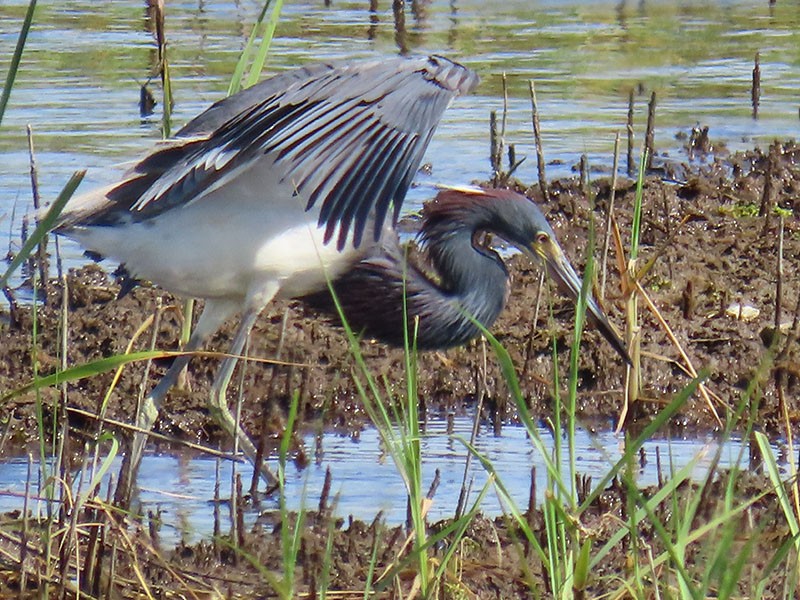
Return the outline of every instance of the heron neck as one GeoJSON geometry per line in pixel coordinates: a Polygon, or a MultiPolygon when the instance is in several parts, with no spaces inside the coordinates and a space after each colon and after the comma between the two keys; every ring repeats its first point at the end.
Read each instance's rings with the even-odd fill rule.
{"type": "Polygon", "coordinates": [[[473,319],[485,327],[490,327],[504,308],[507,297],[508,273],[503,262],[496,252],[477,243],[478,233],[488,230],[488,221],[474,212],[471,219],[463,219],[459,226],[453,228],[452,221],[441,232],[429,219],[421,236],[432,263],[440,279],[435,295],[438,301],[431,303],[434,290],[426,290],[422,297],[426,302],[417,302],[415,297],[408,297],[409,316],[420,316],[417,344],[422,348],[440,348],[460,345],[479,335],[481,331],[473,319]],[[430,310],[432,304],[437,310],[430,310]]]}

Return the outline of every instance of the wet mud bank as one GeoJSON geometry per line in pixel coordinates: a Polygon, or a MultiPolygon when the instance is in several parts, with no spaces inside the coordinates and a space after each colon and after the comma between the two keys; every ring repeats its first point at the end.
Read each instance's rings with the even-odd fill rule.
{"type": "MultiPolygon", "coordinates": [[[[774,144],[768,152],[755,151],[681,167],[682,182],[672,183],[651,175],[645,183],[640,257],[637,268],[642,286],[695,370],[707,373],[708,399],[694,394],[673,420],[674,426],[706,429],[719,427],[710,404],[724,422],[751,387],[760,425],[768,429],[779,427],[778,387],[788,403],[800,401],[798,350],[791,334],[800,292],[800,173],[796,165],[800,150],[792,143],[774,144]],[[783,212],[782,275],[779,279],[779,214],[783,212]]],[[[40,376],[57,369],[66,339],[66,363],[71,366],[122,353],[137,334],[133,350],[149,349],[152,331],[136,331],[158,312],[155,348],[176,349],[181,319],[181,301],[157,289],[140,287],[118,300],[119,286],[99,266],[91,265],[67,276],[66,333],[61,333],[63,286],[50,283],[46,303],[38,309],[35,341],[30,308],[3,317],[0,350],[0,390],[14,390],[32,380],[34,348],[40,376]]],[[[250,357],[284,360],[282,367],[251,361],[241,378],[235,375],[230,398],[244,385],[243,421],[250,432],[281,432],[285,406],[293,393],[299,392],[301,422],[323,423],[324,428],[359,429],[365,418],[353,380],[353,357],[342,329],[320,319],[298,302],[275,303],[268,306],[257,323],[250,344],[250,357]]],[[[553,348],[555,344],[562,387],[566,385],[574,312],[568,301],[546,284],[540,289],[540,268],[519,255],[508,260],[511,279],[508,306],[491,330],[512,356],[524,395],[535,417],[548,418],[553,398],[553,348]]],[[[421,406],[428,411],[444,412],[464,409],[482,395],[489,417],[499,423],[516,418],[504,379],[489,347],[476,340],[465,347],[419,355],[417,379],[421,406]]],[[[544,203],[538,189],[510,183],[537,198],[571,260],[582,270],[590,220],[594,221],[598,257],[603,244],[611,181],[604,177],[592,182],[587,194],[575,180],[555,181],[544,203]]],[[[628,424],[646,420],[690,382],[687,364],[665,328],[640,300],[641,398],[629,409],[628,424]]],[[[598,333],[587,328],[579,361],[578,410],[583,419],[616,423],[623,401],[625,366],[598,333]]],[[[156,428],[159,432],[198,442],[217,442],[221,433],[209,419],[204,402],[219,359],[198,357],[191,362],[185,388],[171,392],[156,428]]],[[[110,394],[106,417],[128,422],[142,389],[148,389],[164,370],[158,363],[143,382],[144,364],[127,365],[110,394]]],[[[371,372],[391,385],[399,397],[405,389],[405,362],[402,350],[364,340],[361,346],[371,372]]],[[[112,381],[111,373],[67,384],[69,406],[96,412],[112,381]]],[[[612,242],[608,257],[604,306],[619,330],[625,329],[625,300],[620,286],[619,261],[612,242]]],[[[10,439],[23,443],[32,431],[33,393],[17,397],[5,405],[10,439]]],[[[636,182],[621,178],[617,185],[613,209],[624,247],[628,248],[636,182]]],[[[208,350],[225,351],[232,331],[231,323],[211,340],[208,350]]],[[[94,431],[90,418],[73,413],[73,425],[94,431]]]]}
{"type": "MultiPolygon", "coordinates": [[[[708,395],[692,394],[669,424],[678,434],[717,431],[727,419],[749,419],[776,438],[797,427],[800,410],[800,349],[797,342],[800,289],[800,147],[788,141],[759,150],[677,166],[669,178],[649,175],[644,185],[641,248],[637,269],[641,285],[660,316],[640,300],[641,398],[627,410],[626,428],[645,424],[691,382],[690,369],[703,373],[708,395]]],[[[52,281],[35,317],[28,306],[3,314],[0,323],[0,393],[28,385],[36,371],[43,376],[58,370],[65,348],[68,367],[133,350],[176,348],[182,317],[180,300],[156,289],[141,286],[118,300],[119,284],[93,264],[68,275],[65,286],[52,281]],[[155,337],[148,322],[158,323],[155,337]]],[[[232,380],[230,399],[243,392],[243,425],[273,451],[284,429],[288,404],[295,393],[299,395],[299,428],[353,433],[368,425],[355,384],[353,354],[340,327],[321,321],[299,302],[270,304],[258,321],[250,343],[250,357],[281,360],[280,366],[254,359],[232,380]]],[[[254,528],[191,546],[159,548],[157,528],[115,517],[106,532],[120,543],[114,590],[186,590],[240,597],[273,596],[275,587],[264,573],[282,570],[281,532],[294,524],[267,512],[254,528]]],[[[380,582],[384,595],[407,595],[416,586],[406,547],[406,528],[341,519],[325,500],[316,512],[306,514],[294,575],[298,590],[313,598],[323,583],[361,598],[367,581],[380,582]]],[[[534,416],[545,421],[552,416],[555,347],[561,389],[565,391],[574,314],[571,305],[546,283],[541,291],[539,267],[516,255],[508,261],[511,280],[508,306],[491,330],[512,357],[525,399],[534,416]]],[[[458,549],[458,571],[441,578],[442,597],[509,598],[548,593],[548,577],[516,521],[474,517],[458,549]]],[[[479,340],[462,348],[419,355],[417,377],[421,409],[427,415],[469,412],[481,398],[486,420],[500,426],[518,419],[499,365],[488,346],[479,340]]],[[[552,182],[546,201],[538,188],[509,183],[538,200],[571,260],[582,272],[589,232],[593,221],[599,257],[611,198],[611,179],[600,174],[585,191],[575,179],[552,182]]],[[[166,363],[157,361],[144,382],[145,363],[128,364],[112,388],[112,372],[66,384],[71,450],[75,459],[98,431],[94,416],[109,393],[105,417],[130,424],[139,396],[156,382],[166,363]]],[[[579,360],[578,414],[585,422],[613,428],[621,415],[627,367],[596,331],[586,330],[579,360]]],[[[193,359],[184,388],[170,392],[155,430],[172,438],[216,446],[226,442],[206,410],[206,399],[219,357],[200,356],[193,359]]],[[[747,474],[738,478],[733,493],[738,503],[753,503],[734,526],[762,534],[750,549],[755,565],[767,562],[790,534],[765,475],[747,474]]],[[[615,479],[581,516],[580,527],[597,551],[626,516],[626,493],[615,479]]],[[[31,391],[6,400],[3,406],[3,455],[15,454],[36,440],[36,396],[31,391]]],[[[404,352],[363,339],[360,347],[370,371],[400,400],[407,386],[404,352]]],[[[631,553],[662,552],[649,520],[640,522],[642,546],[616,545],[592,574],[596,582],[627,576],[631,553]]],[[[625,299],[619,270],[625,263],[611,243],[603,305],[617,328],[625,328],[625,299]]],[[[615,189],[614,214],[624,249],[629,248],[636,182],[621,177],[615,189]]],[[[696,521],[709,520],[727,489],[722,475],[705,489],[696,521]]],[[[13,593],[19,579],[0,562],[0,591],[13,593]]],[[[45,418],[51,418],[61,390],[42,389],[45,418]]],[[[225,351],[232,332],[231,324],[215,335],[208,349],[225,351]]],[[[543,513],[533,508],[524,517],[537,536],[543,536],[543,513]]],[[[443,558],[449,538],[445,536],[432,548],[431,561],[443,558]]],[[[96,571],[93,591],[111,589],[105,572],[96,571]]],[[[656,502],[654,512],[668,521],[672,505],[656,502]]],[[[777,575],[764,595],[779,594],[784,581],[777,575]]],[[[20,530],[19,515],[6,515],[8,530],[20,530]]],[[[582,591],[588,597],[608,589],[599,583],[582,591]]],[[[306,450],[297,442],[292,457],[303,463],[306,450]]],[[[702,548],[687,558],[702,566],[702,548]]],[[[656,488],[642,491],[642,501],[658,493],[656,488]]],[[[430,526],[432,535],[448,526],[445,522],[430,526]]],[[[95,519],[110,511],[97,504],[95,519]]]]}

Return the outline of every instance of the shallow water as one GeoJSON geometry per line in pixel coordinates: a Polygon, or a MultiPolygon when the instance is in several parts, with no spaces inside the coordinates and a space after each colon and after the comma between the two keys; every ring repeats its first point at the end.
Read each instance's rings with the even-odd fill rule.
{"type": "MultiPolygon", "coordinates": [[[[290,510],[317,508],[327,468],[332,472],[331,501],[338,495],[334,511],[336,515],[370,521],[382,510],[384,520],[393,525],[404,523],[406,516],[406,496],[404,484],[391,458],[385,453],[376,429],[366,429],[357,440],[332,433],[305,438],[308,455],[318,459],[302,471],[291,464],[287,467],[286,499],[290,510]]],[[[164,524],[160,538],[166,543],[175,543],[182,539],[188,543],[209,537],[213,532],[213,504],[217,465],[216,459],[192,454],[145,456],[140,473],[141,499],[145,510],[161,511],[164,524]]],[[[421,444],[423,463],[423,488],[429,487],[439,469],[440,481],[429,517],[430,522],[453,516],[456,508],[468,453],[460,439],[469,440],[473,420],[467,417],[458,417],[454,419],[452,436],[446,433],[447,425],[443,420],[432,420],[421,444]]],[[[659,451],[664,478],[694,461],[693,476],[697,479],[705,477],[716,452],[720,451],[719,469],[735,466],[747,467],[749,456],[748,447],[736,438],[720,446],[719,440],[709,437],[704,439],[651,439],[644,446],[644,464],[637,458],[637,480],[641,486],[656,484],[658,480],[656,452],[659,451]]],[[[499,478],[521,511],[527,508],[530,490],[531,468],[536,467],[537,502],[541,501],[547,485],[545,465],[521,426],[506,426],[499,437],[486,430],[477,438],[475,446],[494,466],[499,478]]],[[[592,433],[582,429],[576,432],[577,473],[591,476],[595,483],[606,474],[621,455],[624,439],[610,432],[592,433]]],[[[22,458],[0,462],[0,513],[21,508],[28,463],[22,458]]],[[[487,474],[474,459],[467,476],[473,502],[487,479],[487,474]]],[[[486,515],[497,516],[505,510],[492,488],[480,504],[486,515]]],[[[262,502],[261,511],[251,508],[246,512],[246,527],[252,527],[262,510],[268,514],[277,511],[277,499],[262,502]]],[[[220,463],[221,498],[230,498],[231,462],[220,463]]],[[[221,531],[229,531],[230,523],[228,504],[221,508],[221,531]]],[[[237,466],[246,489],[253,473],[249,466],[237,466]]],[[[549,432],[543,428],[538,431],[550,454],[553,446],[549,432]]],[[[566,458],[562,465],[563,473],[569,472],[566,458]]],[[[118,473],[118,463],[109,472],[118,473]]]]}
{"type": "MultiPolygon", "coordinates": [[[[529,79],[536,83],[549,177],[569,175],[583,152],[596,167],[610,167],[614,133],[624,129],[629,90],[636,90],[636,133],[641,141],[650,91],[658,92],[656,143],[659,150],[680,158],[676,132],[687,132],[697,123],[710,125],[712,139],[737,149],[797,135],[800,76],[800,15],[792,3],[740,0],[710,2],[510,1],[499,3],[463,0],[408,3],[405,37],[398,43],[389,2],[379,2],[373,13],[366,2],[287,2],[271,49],[268,70],[273,72],[316,60],[349,59],[397,54],[401,46],[413,53],[441,53],[461,60],[479,72],[484,81],[475,95],[458,101],[447,113],[427,155],[434,174],[417,178],[422,183],[460,184],[488,176],[488,111],[502,109],[501,72],[507,72],[509,90],[507,140],[517,145],[517,155],[530,157],[517,171],[522,180],[535,181],[535,162],[530,123],[529,79]],[[762,94],[759,120],[751,118],[750,83],[755,52],[761,54],[762,94]]],[[[140,155],[161,137],[160,105],[153,116],[141,120],[138,111],[139,86],[154,70],[155,50],[142,1],[125,0],[101,3],[79,0],[40,5],[0,134],[0,251],[19,243],[21,215],[30,209],[29,163],[24,127],[30,123],[34,131],[40,193],[45,201],[52,200],[75,169],[91,168],[82,190],[114,179],[113,166],[140,155]]],[[[231,2],[197,0],[168,2],[167,29],[175,99],[173,130],[224,94],[234,65],[261,4],[255,0],[231,2]]],[[[0,4],[0,74],[5,72],[28,0],[6,0],[0,4]]],[[[65,241],[61,249],[69,267],[83,261],[79,247],[65,241]]],[[[428,185],[410,193],[408,207],[412,211],[433,194],[428,185]]]]}

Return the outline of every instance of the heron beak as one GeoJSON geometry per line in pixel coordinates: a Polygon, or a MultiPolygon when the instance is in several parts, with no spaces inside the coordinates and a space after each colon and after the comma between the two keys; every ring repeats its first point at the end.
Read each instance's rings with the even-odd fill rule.
{"type": "MultiPolygon", "coordinates": [[[[582,281],[555,240],[550,238],[541,243],[538,242],[532,245],[531,250],[544,264],[549,275],[557,284],[561,292],[568,296],[573,302],[577,303],[582,285],[582,281]]],[[[631,359],[624,342],[609,321],[606,315],[594,298],[590,295],[587,302],[587,315],[593,326],[597,328],[614,349],[628,364],[632,364],[631,359]]]]}

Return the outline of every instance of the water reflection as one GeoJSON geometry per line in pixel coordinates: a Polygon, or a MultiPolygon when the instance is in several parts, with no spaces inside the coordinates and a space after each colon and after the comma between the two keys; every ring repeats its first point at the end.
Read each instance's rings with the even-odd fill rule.
{"type": "MultiPolygon", "coordinates": [[[[374,429],[366,429],[356,438],[330,433],[306,436],[305,445],[316,459],[303,470],[290,463],[287,474],[287,500],[291,510],[317,507],[328,468],[332,475],[331,498],[336,497],[335,514],[371,521],[380,511],[388,523],[401,524],[406,519],[406,499],[404,483],[374,429]]],[[[233,464],[183,452],[175,455],[148,456],[144,458],[139,478],[143,511],[160,512],[166,526],[160,538],[168,544],[182,539],[190,542],[213,535],[215,482],[220,481],[221,497],[230,497],[230,483],[234,477],[233,464]]],[[[462,441],[470,438],[472,419],[457,416],[448,423],[447,419],[430,420],[421,444],[423,460],[423,488],[428,489],[438,469],[440,478],[430,516],[431,521],[451,517],[455,513],[462,483],[466,481],[471,492],[468,504],[475,500],[487,480],[487,474],[475,459],[465,474],[467,451],[462,441]],[[446,434],[449,426],[454,434],[446,434]]],[[[638,458],[637,480],[641,486],[655,485],[660,477],[656,464],[661,463],[661,476],[665,477],[694,462],[693,474],[696,479],[704,478],[718,451],[721,458],[717,466],[721,470],[734,465],[747,466],[749,459],[748,446],[736,438],[721,446],[717,439],[709,437],[704,439],[652,439],[646,443],[638,458]]],[[[541,501],[547,486],[545,465],[522,427],[506,426],[498,437],[486,429],[475,441],[476,449],[491,462],[517,506],[527,509],[533,467],[537,501],[541,501]]],[[[576,436],[577,471],[597,482],[622,455],[624,439],[609,431],[594,433],[579,429],[576,436]]],[[[0,463],[0,513],[21,508],[28,462],[16,459],[0,463]]],[[[257,510],[251,507],[246,514],[246,526],[252,527],[263,511],[270,512],[277,510],[277,500],[268,500],[257,510]]],[[[486,514],[494,516],[503,513],[503,508],[496,494],[489,492],[480,506],[486,514]]],[[[222,531],[229,527],[229,504],[221,505],[222,531]]],[[[236,465],[246,486],[253,472],[248,467],[236,465]]],[[[552,441],[546,429],[539,432],[547,444],[548,452],[552,452],[552,441]]],[[[566,462],[561,471],[568,473],[566,462]]]]}
{"type": "Polygon", "coordinates": [[[392,5],[392,9],[394,17],[395,37],[395,42],[401,55],[407,55],[409,51],[405,21],[405,0],[393,0],[392,5]]]}

